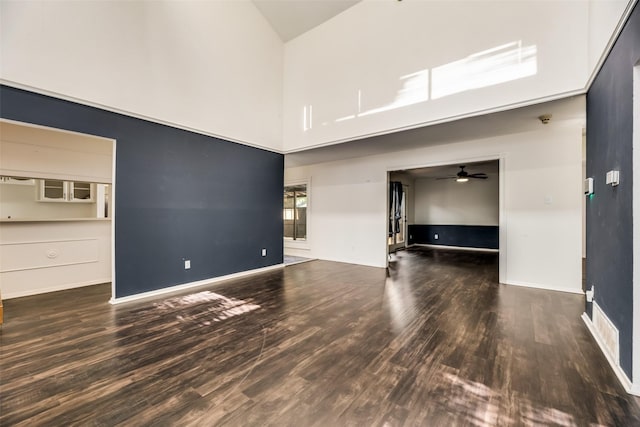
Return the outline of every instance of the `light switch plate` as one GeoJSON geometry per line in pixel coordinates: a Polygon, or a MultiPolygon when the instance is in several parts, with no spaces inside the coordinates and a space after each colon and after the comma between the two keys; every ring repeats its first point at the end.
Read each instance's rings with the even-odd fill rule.
{"type": "Polygon", "coordinates": [[[584,180],[583,188],[584,192],[585,195],[589,195],[593,194],[593,178],[589,177],[584,180]]]}

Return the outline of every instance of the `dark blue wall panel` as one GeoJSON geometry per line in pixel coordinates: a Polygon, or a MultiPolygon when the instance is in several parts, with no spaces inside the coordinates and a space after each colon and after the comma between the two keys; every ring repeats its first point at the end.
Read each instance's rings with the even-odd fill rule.
{"type": "Polygon", "coordinates": [[[283,156],[278,154],[75,103],[5,86],[0,86],[0,116],[9,119],[116,139],[116,221],[115,240],[116,296],[121,297],[181,284],[283,263],[282,220],[283,156]],[[184,270],[184,259],[191,259],[191,270],[184,270]],[[261,257],[261,248],[267,248],[267,257],[261,257]]]}
{"type": "MultiPolygon", "coordinates": [[[[594,196],[587,201],[587,241],[586,286],[596,286],[595,300],[620,331],[620,364],[625,373],[632,379],[633,267],[632,214],[632,188],[633,68],[640,60],[640,8],[636,6],[603,66],[598,74],[587,95],[587,176],[594,178],[594,196]],[[614,187],[605,184],[605,173],[610,170],[620,170],[620,186],[614,187]]],[[[591,313],[591,304],[587,303],[587,313],[591,313]]]]}
{"type": "Polygon", "coordinates": [[[499,226],[453,225],[433,225],[415,224],[408,226],[409,244],[427,244],[449,246],[490,249],[499,249],[499,226]],[[434,239],[437,233],[439,239],[434,239]]]}

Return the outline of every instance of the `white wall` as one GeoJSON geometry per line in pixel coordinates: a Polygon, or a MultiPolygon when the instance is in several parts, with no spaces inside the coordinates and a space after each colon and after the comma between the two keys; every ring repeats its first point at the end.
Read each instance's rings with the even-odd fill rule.
{"type": "Polygon", "coordinates": [[[387,214],[387,171],[382,164],[373,161],[349,159],[351,160],[289,169],[285,169],[285,182],[292,182],[311,178],[311,183],[307,227],[308,236],[307,243],[309,250],[302,251],[285,247],[285,253],[295,255],[374,266],[384,266],[386,258],[387,214]]]}
{"type": "Polygon", "coordinates": [[[618,25],[627,7],[633,3],[633,0],[590,0],[588,3],[589,7],[588,22],[588,63],[590,72],[594,71],[600,60],[603,56],[603,52],[612,38],[614,31],[618,25]]]}
{"type": "Polygon", "coordinates": [[[28,222],[0,223],[0,288],[3,300],[12,298],[107,282],[111,281],[111,220],[88,220],[86,221],[40,222],[28,222]]]}
{"type": "Polygon", "coordinates": [[[37,1],[21,1],[3,0],[0,4],[1,77],[5,83],[25,86],[198,130],[230,139],[277,150],[281,148],[282,58],[284,45],[252,3],[248,1],[37,1]]]}
{"type": "Polygon", "coordinates": [[[387,171],[474,161],[502,157],[504,162],[504,214],[500,227],[506,234],[506,242],[501,247],[506,259],[505,272],[506,283],[580,292],[581,288],[581,157],[582,124],[573,122],[555,122],[538,131],[392,153],[391,154],[285,169],[285,180],[311,178],[313,199],[311,203],[313,221],[309,225],[313,236],[307,256],[324,259],[382,267],[386,265],[386,231],[387,171]]]}
{"type": "Polygon", "coordinates": [[[587,47],[588,2],[564,1],[543,2],[535,1],[456,2],[450,1],[388,1],[364,0],[331,20],[285,44],[284,119],[284,145],[286,150],[295,150],[438,121],[583,90],[589,73],[587,47]],[[464,88],[466,84],[477,86],[464,88]]]}
{"type": "MultiPolygon", "coordinates": [[[[12,176],[32,178],[43,178],[108,183],[112,183],[113,153],[114,140],[77,133],[7,121],[0,121],[0,176],[12,176]]],[[[58,203],[37,201],[38,179],[32,185],[10,184],[0,184],[0,219],[70,218],[96,217],[96,203],[58,203]]]]}
{"type": "Polygon", "coordinates": [[[495,174],[487,174],[487,180],[471,180],[465,183],[459,183],[452,179],[448,180],[436,180],[432,178],[416,179],[415,184],[415,224],[445,225],[499,225],[499,176],[495,174]]]}
{"type": "Polygon", "coordinates": [[[16,122],[0,121],[0,175],[7,176],[32,177],[108,183],[112,183],[113,153],[113,140],[77,133],[48,128],[27,125],[16,122]]]}

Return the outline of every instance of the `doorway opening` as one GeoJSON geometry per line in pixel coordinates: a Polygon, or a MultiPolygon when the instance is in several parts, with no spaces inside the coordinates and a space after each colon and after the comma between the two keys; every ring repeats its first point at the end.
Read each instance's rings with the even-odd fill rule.
{"type": "Polygon", "coordinates": [[[389,192],[387,205],[389,218],[387,241],[388,259],[392,260],[392,254],[409,246],[422,246],[437,249],[500,252],[500,265],[503,265],[503,254],[500,250],[505,237],[500,225],[502,221],[502,204],[503,183],[501,171],[502,161],[494,158],[485,160],[463,161],[450,164],[440,164],[416,168],[389,171],[388,176],[389,192]]]}
{"type": "Polygon", "coordinates": [[[284,224],[284,238],[295,241],[305,241],[307,238],[307,204],[308,200],[307,193],[307,184],[299,184],[284,187],[284,198],[283,202],[284,208],[283,216],[284,224]]]}
{"type": "Polygon", "coordinates": [[[390,175],[389,188],[389,218],[388,241],[389,253],[394,252],[406,246],[407,217],[406,213],[407,199],[407,194],[409,185],[402,182],[402,177],[397,174],[390,175]]]}
{"type": "Polygon", "coordinates": [[[310,204],[310,181],[306,180],[285,185],[283,196],[283,238],[284,253],[283,262],[285,266],[289,266],[313,260],[309,255],[309,234],[310,212],[309,208],[310,204]]]}
{"type": "Polygon", "coordinates": [[[115,293],[114,255],[115,179],[115,140],[96,136],[5,119],[0,119],[2,138],[0,142],[3,154],[0,164],[0,219],[3,231],[0,240],[0,280],[3,284],[3,298],[15,298],[100,284],[112,284],[112,298],[115,293]]]}
{"type": "Polygon", "coordinates": [[[387,238],[387,247],[390,254],[404,248],[407,246],[407,203],[409,188],[409,183],[410,179],[401,173],[395,172],[389,173],[389,226],[387,238]]]}

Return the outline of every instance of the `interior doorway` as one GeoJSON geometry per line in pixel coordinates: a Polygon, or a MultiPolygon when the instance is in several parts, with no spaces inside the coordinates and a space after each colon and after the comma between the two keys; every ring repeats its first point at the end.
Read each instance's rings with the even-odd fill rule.
{"type": "Polygon", "coordinates": [[[284,223],[284,239],[295,241],[306,241],[307,237],[307,184],[296,184],[298,185],[285,186],[283,203],[284,207],[283,217],[284,223]]]}
{"type": "Polygon", "coordinates": [[[313,260],[308,256],[309,252],[309,248],[308,244],[309,240],[310,196],[310,180],[306,181],[286,184],[284,188],[283,209],[283,241],[284,253],[283,262],[285,266],[289,266],[313,260]]]}
{"type": "MultiPolygon", "coordinates": [[[[423,246],[436,248],[475,251],[500,252],[501,242],[504,242],[504,234],[500,226],[502,219],[502,192],[503,184],[501,170],[502,161],[497,159],[489,159],[390,171],[388,175],[389,192],[387,205],[389,220],[387,239],[387,246],[389,255],[408,246],[423,246]]],[[[501,266],[504,257],[501,251],[501,266]]]]}
{"type": "Polygon", "coordinates": [[[391,172],[389,178],[388,235],[387,241],[389,254],[407,246],[407,212],[408,194],[409,186],[406,182],[410,181],[410,176],[400,172],[391,172]]]}

